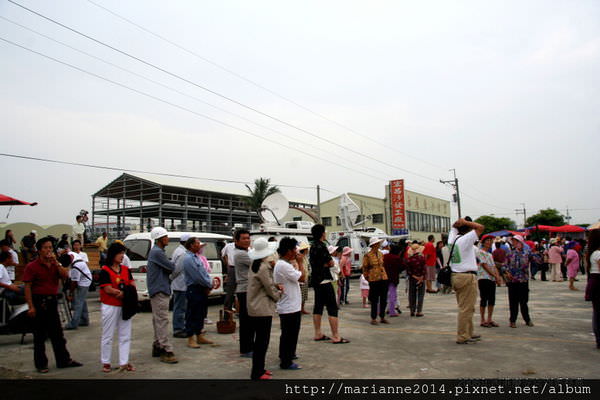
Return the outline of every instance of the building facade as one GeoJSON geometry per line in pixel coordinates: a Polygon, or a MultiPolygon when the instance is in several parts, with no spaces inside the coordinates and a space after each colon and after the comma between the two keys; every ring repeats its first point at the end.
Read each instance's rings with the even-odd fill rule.
{"type": "MultiPolygon", "coordinates": [[[[404,197],[406,228],[411,239],[424,240],[431,234],[435,235],[436,240],[440,240],[442,234],[447,234],[450,229],[450,201],[406,190],[404,190],[404,197]]],[[[373,227],[378,228],[390,234],[392,233],[392,215],[391,202],[389,194],[389,188],[386,187],[386,198],[380,198],[353,193],[347,193],[361,210],[361,216],[357,219],[365,222],[364,224],[356,227],[373,227]]],[[[326,227],[328,232],[342,230],[338,209],[341,195],[321,203],[321,216],[322,222],[326,227]]]]}

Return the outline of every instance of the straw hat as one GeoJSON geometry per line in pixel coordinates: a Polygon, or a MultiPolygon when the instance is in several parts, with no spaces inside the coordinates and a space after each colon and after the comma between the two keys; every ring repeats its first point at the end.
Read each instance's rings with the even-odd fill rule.
{"type": "Polygon", "coordinates": [[[277,244],[276,242],[268,242],[266,238],[259,238],[254,241],[253,247],[248,253],[249,258],[253,260],[262,259],[273,254],[275,252],[277,244]]]}
{"type": "Polygon", "coordinates": [[[305,242],[300,242],[298,246],[298,251],[308,250],[310,247],[310,245],[309,244],[305,242]]]}
{"type": "Polygon", "coordinates": [[[368,247],[372,247],[373,245],[378,244],[384,241],[383,239],[379,239],[378,237],[371,237],[369,241],[369,243],[368,247]]]}

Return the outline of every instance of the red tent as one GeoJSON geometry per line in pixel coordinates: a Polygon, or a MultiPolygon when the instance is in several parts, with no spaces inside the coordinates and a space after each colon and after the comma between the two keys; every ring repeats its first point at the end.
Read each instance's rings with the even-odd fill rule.
{"type": "Polygon", "coordinates": [[[31,203],[19,200],[2,194],[0,194],[0,206],[6,206],[23,205],[27,205],[34,206],[38,204],[37,202],[31,203]]]}
{"type": "Polygon", "coordinates": [[[564,226],[557,227],[553,227],[553,229],[549,232],[567,233],[571,233],[584,232],[585,230],[586,229],[578,226],[568,225],[562,225],[564,226]]]}

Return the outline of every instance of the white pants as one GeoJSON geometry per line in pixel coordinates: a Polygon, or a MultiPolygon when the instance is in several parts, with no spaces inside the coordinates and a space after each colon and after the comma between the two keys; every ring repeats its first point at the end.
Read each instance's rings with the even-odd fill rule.
{"type": "Polygon", "coordinates": [[[125,321],[122,318],[122,307],[112,306],[113,305],[101,304],[102,329],[101,348],[101,364],[111,364],[112,343],[114,335],[116,329],[118,329],[119,345],[119,365],[123,366],[129,363],[129,358],[131,339],[131,327],[132,329],[131,319],[125,321]]]}

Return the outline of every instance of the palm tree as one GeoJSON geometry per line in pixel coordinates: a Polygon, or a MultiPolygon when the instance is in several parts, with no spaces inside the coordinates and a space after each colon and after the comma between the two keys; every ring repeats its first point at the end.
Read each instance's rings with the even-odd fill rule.
{"type": "Polygon", "coordinates": [[[261,206],[265,198],[272,194],[280,192],[280,189],[275,185],[270,185],[270,178],[262,178],[255,179],[254,184],[254,189],[247,185],[246,186],[249,192],[249,196],[244,200],[250,209],[258,213],[260,217],[260,212],[261,206]]]}

